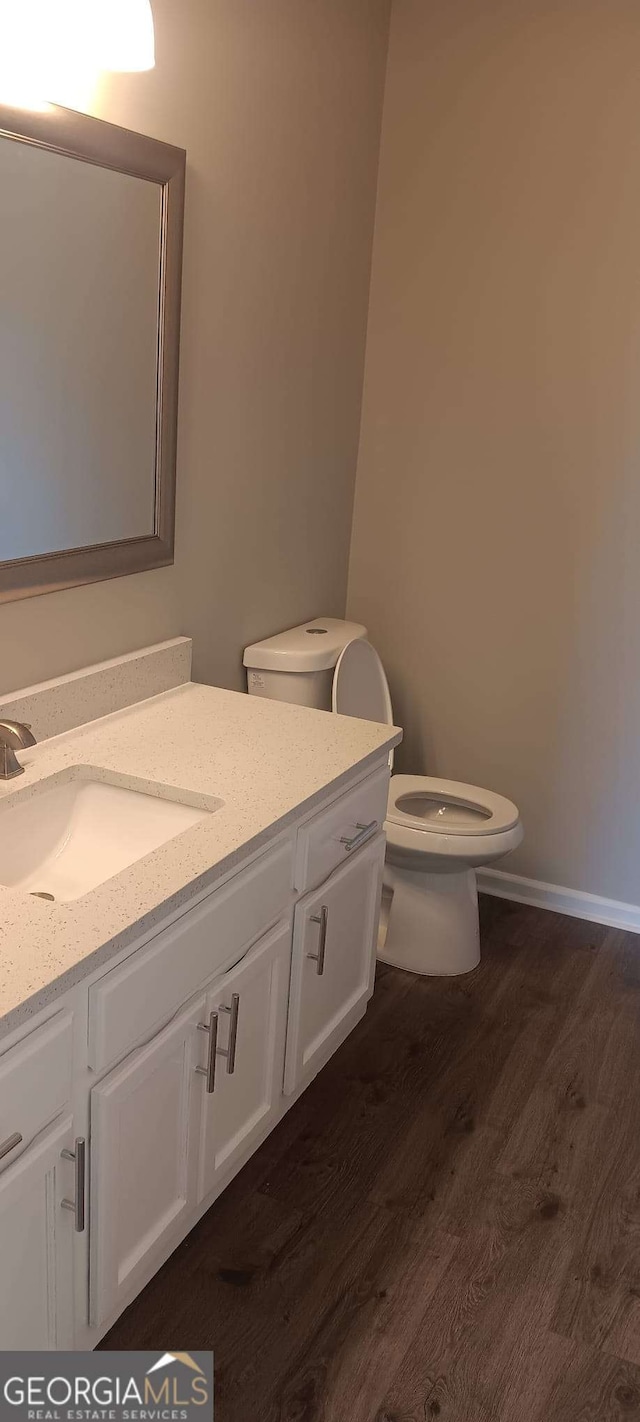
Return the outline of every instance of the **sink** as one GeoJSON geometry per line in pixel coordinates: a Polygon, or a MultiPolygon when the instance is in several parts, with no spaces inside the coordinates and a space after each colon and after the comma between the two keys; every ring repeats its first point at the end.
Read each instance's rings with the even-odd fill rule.
{"type": "Polygon", "coordinates": [[[30,793],[0,804],[0,883],[54,902],[74,900],[205,818],[222,805],[222,801],[158,786],[158,793],[134,789],[111,780],[92,778],[90,768],[77,767],[44,781],[30,793]]]}

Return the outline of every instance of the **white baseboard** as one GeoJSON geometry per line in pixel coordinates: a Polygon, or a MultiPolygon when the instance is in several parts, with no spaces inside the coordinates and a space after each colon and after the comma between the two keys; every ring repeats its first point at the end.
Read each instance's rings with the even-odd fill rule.
{"type": "Polygon", "coordinates": [[[478,890],[484,893],[640,934],[640,906],[630,904],[511,874],[494,869],[482,868],[477,871],[478,890]]]}

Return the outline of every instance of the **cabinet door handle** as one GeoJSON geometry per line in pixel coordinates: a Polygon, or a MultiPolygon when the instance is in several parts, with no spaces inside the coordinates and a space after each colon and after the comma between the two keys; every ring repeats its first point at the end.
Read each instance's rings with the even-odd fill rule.
{"type": "Polygon", "coordinates": [[[358,832],[353,837],[341,836],[340,841],[345,847],[345,852],[350,853],[362,846],[376,831],[379,823],[375,820],[366,824],[357,823],[356,828],[358,832]]]}
{"type": "Polygon", "coordinates": [[[75,1147],[74,1151],[64,1148],[61,1153],[62,1158],[75,1163],[75,1200],[61,1199],[62,1208],[73,1211],[75,1218],[75,1231],[81,1234],[85,1228],[85,1191],[86,1169],[86,1140],[79,1136],[75,1141],[75,1147]]]}
{"type": "Polygon", "coordinates": [[[195,1071],[207,1078],[206,1094],[213,1094],[215,1089],[218,1022],[218,1013],[215,1009],[210,1014],[208,1023],[197,1023],[198,1029],[209,1034],[208,1058],[206,1067],[196,1066],[195,1071]]]}
{"type": "Polygon", "coordinates": [[[232,993],[231,1007],[221,1004],[219,1010],[230,1015],[228,1049],[218,1049],[220,1055],[226,1056],[227,1063],[226,1068],[227,1074],[233,1074],[235,1070],[240,994],[232,993]]]}
{"type": "Polygon", "coordinates": [[[317,975],[322,976],[324,972],[328,921],[328,906],[322,905],[319,915],[311,915],[310,921],[320,925],[318,949],[318,953],[308,953],[307,957],[316,962],[316,969],[317,975]]]}
{"type": "Polygon", "coordinates": [[[21,1133],[17,1132],[7,1138],[4,1142],[0,1143],[0,1160],[7,1155],[22,1142],[23,1138],[21,1133]]]}

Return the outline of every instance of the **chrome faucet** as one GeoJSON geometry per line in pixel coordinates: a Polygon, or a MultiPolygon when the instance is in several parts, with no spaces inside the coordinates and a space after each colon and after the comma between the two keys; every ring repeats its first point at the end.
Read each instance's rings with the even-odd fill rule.
{"type": "Polygon", "coordinates": [[[36,744],[36,739],[33,735],[29,725],[8,720],[0,720],[0,780],[8,780],[25,772],[24,768],[17,759],[15,753],[15,749],[24,749],[36,744]]]}

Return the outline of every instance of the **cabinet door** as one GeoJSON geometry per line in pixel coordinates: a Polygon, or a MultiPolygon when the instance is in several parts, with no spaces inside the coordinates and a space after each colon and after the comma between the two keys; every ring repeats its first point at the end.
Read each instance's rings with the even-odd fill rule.
{"type": "Polygon", "coordinates": [[[73,1269],[74,1215],[62,1207],[63,1197],[74,1198],[74,1166],[62,1158],[62,1150],[73,1151],[74,1143],[71,1118],[66,1118],[60,1125],[51,1129],[0,1175],[0,1350],[52,1350],[73,1348],[73,1269]]]}
{"type": "Polygon", "coordinates": [[[91,1092],[91,1320],[99,1325],[148,1278],[162,1260],[181,1221],[196,1205],[199,1081],[195,1073],[199,1045],[197,1025],[203,1018],[205,1001],[203,995],[144,1047],[136,1051],[91,1092]]]}
{"type": "Polygon", "coordinates": [[[300,901],[295,910],[292,974],[284,1091],[289,1095],[313,1077],[363,1014],[373,989],[385,845],[385,836],[379,835],[331,876],[322,887],[300,901]]]}
{"type": "Polygon", "coordinates": [[[215,1069],[208,1081],[203,1077],[199,1080],[204,1102],[199,1199],[206,1197],[218,1182],[223,1183],[262,1136],[279,1112],[282,1097],[287,1008],[291,953],[291,925],[290,921],[267,934],[210,993],[207,1000],[206,1021],[216,1036],[203,1043],[202,1064],[215,1047],[215,1069]]]}

